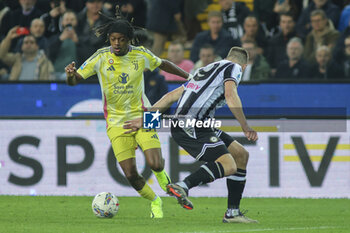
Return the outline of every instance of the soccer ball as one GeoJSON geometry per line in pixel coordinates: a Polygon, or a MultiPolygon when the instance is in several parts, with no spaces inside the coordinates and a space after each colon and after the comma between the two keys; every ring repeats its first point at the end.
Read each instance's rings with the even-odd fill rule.
{"type": "Polygon", "coordinates": [[[113,194],[109,192],[101,192],[95,196],[93,201],[92,202],[92,210],[95,216],[99,217],[100,218],[111,218],[115,215],[116,215],[119,209],[119,202],[117,197],[113,194]]]}

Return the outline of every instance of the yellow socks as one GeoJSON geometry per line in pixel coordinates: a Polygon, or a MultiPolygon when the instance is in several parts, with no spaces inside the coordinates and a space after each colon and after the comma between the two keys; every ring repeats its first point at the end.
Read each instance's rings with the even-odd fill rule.
{"type": "Polygon", "coordinates": [[[165,171],[164,168],[163,170],[159,172],[155,171],[152,170],[152,171],[156,177],[159,184],[162,189],[166,192],[166,188],[167,184],[171,183],[170,177],[168,175],[165,171]]]}
{"type": "Polygon", "coordinates": [[[149,200],[152,201],[155,199],[156,195],[149,185],[146,182],[144,186],[141,190],[137,191],[140,195],[141,196],[144,198],[149,200]]]}

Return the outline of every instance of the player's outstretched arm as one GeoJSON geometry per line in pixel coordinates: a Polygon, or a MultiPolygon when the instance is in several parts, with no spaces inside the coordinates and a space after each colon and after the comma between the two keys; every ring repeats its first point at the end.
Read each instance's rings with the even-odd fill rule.
{"type": "MultiPolygon", "coordinates": [[[[147,110],[152,111],[156,111],[163,112],[167,110],[170,106],[180,98],[184,90],[184,86],[180,86],[180,87],[166,94],[151,107],[147,110]]],[[[140,128],[142,127],[142,118],[137,118],[129,121],[125,121],[123,127],[125,129],[130,129],[130,130],[123,133],[128,134],[136,131],[140,128]]]]}
{"type": "Polygon", "coordinates": [[[250,128],[247,122],[242,108],[242,104],[237,92],[237,87],[234,81],[226,81],[225,84],[225,99],[228,106],[233,115],[234,115],[240,124],[245,135],[248,139],[249,140],[255,141],[258,139],[257,132],[250,128]]]}
{"type": "Polygon", "coordinates": [[[175,102],[181,97],[185,87],[181,86],[176,89],[166,94],[151,107],[150,106],[149,111],[157,111],[164,112],[175,102]]]}
{"type": "Polygon", "coordinates": [[[165,59],[162,59],[162,62],[159,68],[164,71],[172,74],[177,75],[184,78],[185,79],[190,79],[190,74],[185,71],[170,61],[165,59]]]}
{"type": "Polygon", "coordinates": [[[67,84],[73,86],[79,83],[79,82],[82,78],[83,77],[76,72],[75,62],[74,61],[65,67],[65,71],[67,79],[66,80],[67,84]]]}

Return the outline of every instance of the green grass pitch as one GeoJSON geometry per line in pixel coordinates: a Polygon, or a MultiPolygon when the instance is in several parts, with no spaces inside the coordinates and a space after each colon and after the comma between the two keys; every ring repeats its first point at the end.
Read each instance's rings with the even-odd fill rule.
{"type": "Polygon", "coordinates": [[[0,196],[0,233],[22,232],[27,233],[33,232],[86,233],[91,232],[95,233],[110,232],[135,233],[164,233],[181,232],[204,233],[253,232],[284,232],[329,233],[350,232],[350,199],[289,199],[267,198],[243,198],[241,208],[249,210],[247,216],[259,220],[259,224],[225,224],[221,222],[226,206],[226,198],[191,198],[195,208],[190,211],[182,208],[176,203],[176,199],[169,197],[163,197],[164,219],[150,219],[150,209],[149,202],[139,197],[119,197],[120,207],[118,214],[113,219],[98,219],[93,214],[91,208],[92,197],[44,196],[0,196]]]}

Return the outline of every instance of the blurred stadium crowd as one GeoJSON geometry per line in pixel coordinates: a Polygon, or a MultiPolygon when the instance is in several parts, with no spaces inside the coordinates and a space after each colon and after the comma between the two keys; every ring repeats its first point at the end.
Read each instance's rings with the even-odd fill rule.
{"type": "MultiPolygon", "coordinates": [[[[137,28],[139,37],[135,43],[147,47],[158,56],[168,59],[190,73],[214,61],[224,58],[232,46],[241,46],[247,49],[250,55],[249,63],[241,81],[288,80],[294,81],[303,80],[350,80],[350,0],[202,0],[0,0],[0,81],[28,81],[45,80],[56,81],[65,80],[64,67],[73,60],[79,66],[98,49],[108,44],[101,38],[96,37],[93,32],[93,28],[105,23],[108,19],[100,15],[100,11],[106,15],[114,16],[116,4],[129,20],[133,19],[133,25],[137,28]]],[[[158,76],[164,75],[166,81],[185,81],[181,78],[162,72],[158,76]]],[[[157,83],[155,78],[151,83],[157,83]]]]}

